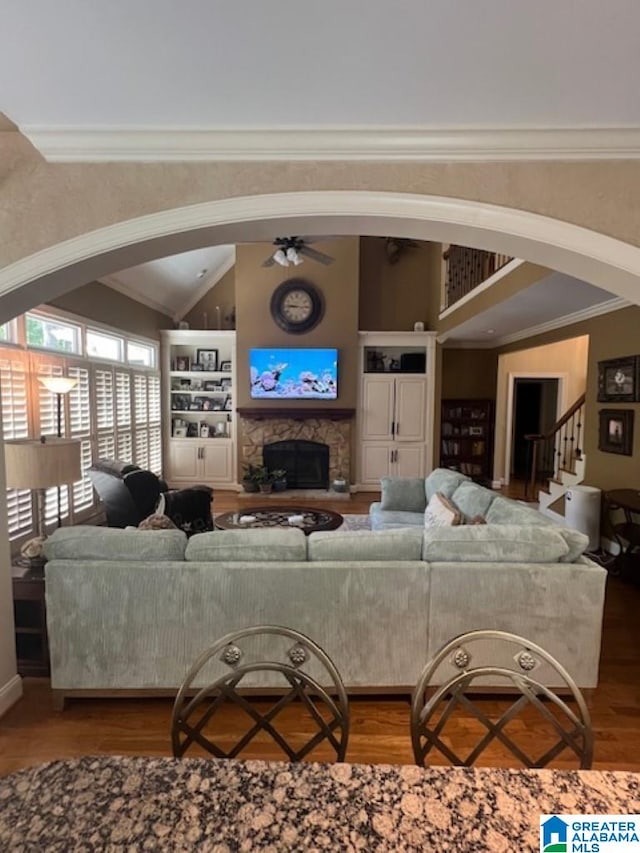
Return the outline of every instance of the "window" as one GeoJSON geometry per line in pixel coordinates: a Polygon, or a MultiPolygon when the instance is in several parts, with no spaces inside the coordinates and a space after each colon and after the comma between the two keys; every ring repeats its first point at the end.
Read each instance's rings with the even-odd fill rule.
{"type": "Polygon", "coordinates": [[[142,344],[138,342],[127,341],[127,362],[132,365],[146,367],[150,368],[155,367],[155,356],[156,350],[154,346],[142,344]]]}
{"type": "Polygon", "coordinates": [[[117,336],[111,335],[91,329],[87,329],[86,336],[86,355],[91,358],[96,358],[120,362],[124,360],[124,339],[117,336]]]}
{"type": "MultiPolygon", "coordinates": [[[[76,386],[60,398],[60,434],[81,440],[83,478],[74,484],[47,489],[45,505],[46,524],[53,526],[59,515],[73,524],[80,522],[94,511],[95,495],[87,471],[95,458],[115,458],[135,462],[160,474],[162,465],[160,378],[154,367],[158,364],[158,347],[151,342],[132,340],[106,329],[86,328],[83,323],[33,311],[0,327],[0,386],[4,439],[58,434],[58,395],[49,391],[38,380],[39,376],[71,376],[78,380],[76,386]],[[86,355],[82,354],[83,334],[86,346],[86,355]]],[[[35,495],[31,490],[7,490],[9,538],[17,545],[33,535],[35,495]]]]}
{"type": "Polygon", "coordinates": [[[26,317],[26,345],[40,348],[71,353],[80,353],[80,328],[73,324],[54,318],[28,313],[26,317]]]}

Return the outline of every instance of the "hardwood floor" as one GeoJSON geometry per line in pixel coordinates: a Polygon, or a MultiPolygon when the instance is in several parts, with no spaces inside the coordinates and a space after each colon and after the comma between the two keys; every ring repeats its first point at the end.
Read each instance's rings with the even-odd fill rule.
{"type": "MultiPolygon", "coordinates": [[[[73,700],[64,712],[53,712],[48,679],[24,679],[25,695],[0,721],[0,775],[43,761],[86,754],[120,754],[171,755],[169,732],[172,701],[167,699],[73,700]]],[[[595,768],[640,771],[640,589],[611,576],[608,581],[599,687],[588,695],[595,735],[595,768]]],[[[391,763],[412,763],[412,754],[409,733],[409,705],[406,698],[360,697],[352,702],[350,735],[347,760],[351,762],[391,763]]],[[[349,501],[323,501],[321,505],[343,513],[366,513],[376,493],[354,495],[349,501]]],[[[217,492],[214,509],[219,512],[261,503],[260,496],[242,499],[231,493],[217,492]]],[[[302,729],[305,723],[293,713],[287,723],[287,731],[293,733],[302,729]]],[[[268,745],[259,745],[250,757],[277,757],[268,745]]],[[[535,740],[537,734],[533,724],[529,735],[535,740]]],[[[318,753],[317,759],[329,758],[329,754],[318,753]]],[[[229,720],[229,733],[233,731],[233,720],[229,720]]]]}

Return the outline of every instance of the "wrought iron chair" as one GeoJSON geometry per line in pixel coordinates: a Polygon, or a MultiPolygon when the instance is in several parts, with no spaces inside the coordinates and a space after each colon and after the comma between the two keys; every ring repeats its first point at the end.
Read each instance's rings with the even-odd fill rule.
{"type": "MultiPolygon", "coordinates": [[[[411,712],[411,735],[416,764],[423,765],[428,756],[439,762],[438,752],[454,765],[472,766],[491,744],[493,754],[486,763],[495,763],[498,743],[506,749],[510,763],[513,756],[525,767],[538,768],[545,766],[566,750],[578,757],[580,769],[589,769],[593,756],[593,737],[590,715],[581,692],[567,671],[544,649],[517,635],[497,630],[478,630],[461,635],[446,643],[425,667],[413,692],[411,712]],[[554,684],[553,690],[539,682],[539,669],[546,682],[554,684]]],[[[505,755],[501,753],[499,757],[501,764],[505,755]]]]}
{"type": "MultiPolygon", "coordinates": [[[[349,727],[348,699],[339,673],[329,657],[317,644],[300,632],[279,626],[256,626],[227,634],[201,655],[188,672],[178,692],[173,709],[171,731],[173,755],[181,758],[194,743],[218,758],[234,758],[261,732],[266,733],[292,762],[302,760],[321,743],[326,742],[335,752],[336,760],[343,761],[346,753],[349,727]],[[276,718],[288,709],[298,700],[308,714],[310,723],[315,732],[308,736],[300,734],[300,727],[296,726],[298,743],[291,744],[276,727],[276,718]],[[229,745],[229,724],[224,734],[216,723],[229,705],[247,715],[249,727],[239,740],[229,745]],[[260,710],[259,703],[248,701],[246,690],[260,694],[278,692],[268,710],[260,710]]],[[[243,716],[234,713],[232,726],[236,727],[243,716]]]]}

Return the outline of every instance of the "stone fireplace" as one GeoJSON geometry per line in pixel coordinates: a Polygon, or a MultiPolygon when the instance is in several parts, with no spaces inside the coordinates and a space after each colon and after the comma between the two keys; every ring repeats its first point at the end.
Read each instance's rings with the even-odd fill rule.
{"type": "MultiPolygon", "coordinates": [[[[281,467],[287,469],[287,465],[273,465],[263,460],[263,448],[273,443],[302,441],[328,446],[328,480],[325,489],[337,477],[351,478],[351,459],[352,421],[354,414],[353,409],[324,409],[272,410],[252,408],[242,408],[238,410],[239,422],[240,461],[243,466],[250,463],[256,465],[267,464],[269,468],[281,467]]],[[[296,488],[311,488],[301,485],[296,488]]]]}

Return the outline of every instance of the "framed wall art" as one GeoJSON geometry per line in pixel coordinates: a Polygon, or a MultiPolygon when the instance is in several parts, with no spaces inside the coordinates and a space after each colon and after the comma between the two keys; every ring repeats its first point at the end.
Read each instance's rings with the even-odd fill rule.
{"type": "Polygon", "coordinates": [[[634,411],[630,409],[602,409],[599,413],[599,434],[598,449],[604,452],[626,455],[633,455],[633,437],[634,411]]]}
{"type": "Polygon", "coordinates": [[[640,356],[636,355],[598,362],[598,402],[635,402],[640,401],[640,356]]]}

